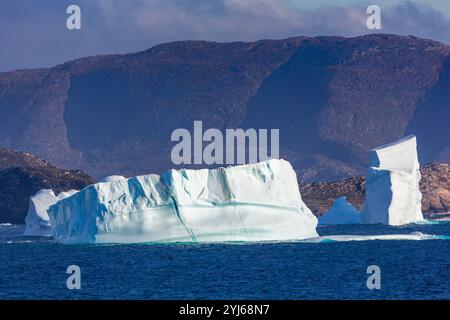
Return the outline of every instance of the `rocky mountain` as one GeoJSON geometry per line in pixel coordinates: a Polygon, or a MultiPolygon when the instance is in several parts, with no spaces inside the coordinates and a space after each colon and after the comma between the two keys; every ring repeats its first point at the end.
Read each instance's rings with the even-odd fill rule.
{"type": "Polygon", "coordinates": [[[30,152],[61,167],[82,169],[96,177],[112,174],[132,175],[162,171],[174,167],[170,157],[171,149],[175,143],[170,140],[172,130],[179,128],[192,129],[194,120],[203,120],[203,128],[243,128],[280,129],[281,156],[291,161],[303,181],[331,181],[364,173],[368,163],[368,152],[371,148],[393,141],[411,132],[417,136],[421,163],[433,161],[450,162],[450,47],[430,40],[382,34],[351,38],[333,37],[301,37],[279,40],[225,43],[190,41],[163,44],[139,53],[90,57],[68,62],[48,69],[22,70],[0,73],[0,146],[30,152]]]}
{"type": "Polygon", "coordinates": [[[12,151],[0,148],[0,223],[23,223],[29,206],[29,198],[41,189],[52,189],[57,193],[74,189],[79,190],[90,184],[94,183],[93,179],[82,171],[76,170],[65,170],[57,168],[31,154],[12,151]]]}
{"type": "MultiPolygon", "coordinates": [[[[326,212],[332,205],[335,199],[341,196],[345,196],[350,203],[360,210],[363,208],[365,196],[365,176],[359,176],[335,182],[320,182],[310,183],[300,182],[300,190],[304,201],[313,211],[318,217],[326,212]]],[[[434,215],[439,217],[439,214],[450,212],[450,165],[443,163],[431,163],[421,168],[421,174],[420,189],[422,193],[422,211],[428,216],[434,215]]]]}

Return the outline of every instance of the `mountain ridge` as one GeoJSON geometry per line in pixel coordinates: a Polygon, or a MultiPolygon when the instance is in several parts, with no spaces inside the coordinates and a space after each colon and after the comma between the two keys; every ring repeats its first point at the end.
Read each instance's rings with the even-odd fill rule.
{"type": "Polygon", "coordinates": [[[0,129],[0,147],[31,152],[59,166],[82,169],[96,177],[112,174],[133,175],[150,172],[161,172],[173,167],[170,158],[170,133],[177,128],[192,128],[193,120],[203,120],[205,128],[280,128],[280,155],[291,161],[301,179],[307,181],[336,180],[363,173],[368,163],[368,150],[412,132],[418,136],[419,154],[423,163],[434,161],[450,162],[450,129],[433,125],[437,123],[442,126],[450,115],[450,71],[449,46],[435,41],[408,36],[378,34],[351,38],[337,37],[295,37],[279,40],[261,40],[254,42],[237,42],[181,41],[158,45],[137,53],[92,56],[74,60],[46,69],[22,70],[0,73],[0,113],[4,122],[0,129]]]}

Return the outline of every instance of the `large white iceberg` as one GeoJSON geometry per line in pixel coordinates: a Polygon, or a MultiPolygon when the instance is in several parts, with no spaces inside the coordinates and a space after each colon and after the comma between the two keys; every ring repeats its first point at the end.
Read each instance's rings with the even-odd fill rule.
{"type": "Polygon", "coordinates": [[[423,221],[423,217],[421,209],[421,201],[422,195],[419,189],[420,173],[420,167],[417,154],[416,137],[412,135],[401,139],[393,143],[376,148],[371,151],[371,165],[368,171],[366,181],[366,198],[363,212],[362,213],[363,223],[380,223],[390,225],[400,225],[423,221]]]}
{"type": "Polygon", "coordinates": [[[54,238],[61,243],[121,243],[144,242],[193,242],[299,240],[318,236],[316,231],[317,219],[303,202],[298,187],[296,175],[288,161],[271,159],[267,161],[254,164],[208,170],[172,170],[161,175],[147,175],[91,185],[73,196],[60,201],[49,209],[54,238]]]}
{"type": "Polygon", "coordinates": [[[346,197],[338,197],[331,208],[319,218],[319,224],[335,225],[336,224],[357,224],[361,223],[361,214],[354,206],[347,202],[346,197]]]}
{"type": "Polygon", "coordinates": [[[30,198],[29,207],[25,220],[26,226],[24,234],[26,236],[52,236],[52,231],[50,221],[47,211],[49,207],[57,203],[58,201],[68,197],[76,193],[78,191],[72,190],[65,192],[61,192],[57,197],[51,189],[40,189],[35,195],[30,198]]]}

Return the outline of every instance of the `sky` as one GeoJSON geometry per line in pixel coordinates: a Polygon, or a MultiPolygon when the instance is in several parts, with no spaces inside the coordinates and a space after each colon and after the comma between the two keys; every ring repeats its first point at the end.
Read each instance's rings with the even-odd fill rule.
{"type": "Polygon", "coordinates": [[[145,50],[160,43],[182,40],[207,40],[224,42],[233,41],[252,41],[262,39],[278,39],[296,36],[337,35],[351,37],[375,32],[417,36],[450,44],[450,0],[266,0],[60,0],[0,0],[0,72],[17,69],[45,67],[49,67],[80,57],[101,54],[126,53],[145,50]],[[380,5],[382,30],[369,30],[366,26],[367,15],[366,10],[369,5],[380,5]],[[66,26],[67,13],[66,8],[72,4],[78,5],[81,10],[81,30],[68,30],[66,26]]]}

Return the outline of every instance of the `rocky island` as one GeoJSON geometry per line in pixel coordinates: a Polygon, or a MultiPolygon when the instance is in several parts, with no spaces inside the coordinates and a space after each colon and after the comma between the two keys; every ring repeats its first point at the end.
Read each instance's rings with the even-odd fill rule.
{"type": "Polygon", "coordinates": [[[81,170],[66,170],[58,168],[30,153],[19,152],[0,148],[0,223],[5,223],[24,224],[29,207],[30,198],[36,194],[40,189],[51,189],[57,193],[74,189],[79,190],[95,182],[92,178],[81,170]]]}

